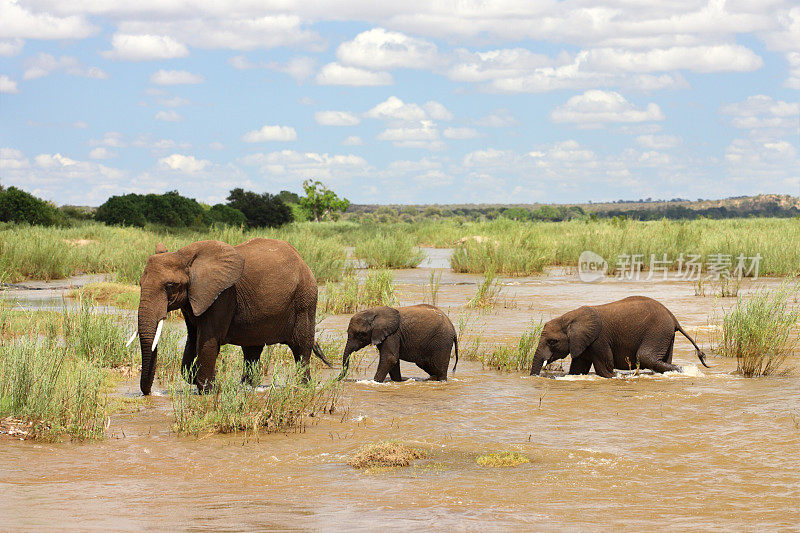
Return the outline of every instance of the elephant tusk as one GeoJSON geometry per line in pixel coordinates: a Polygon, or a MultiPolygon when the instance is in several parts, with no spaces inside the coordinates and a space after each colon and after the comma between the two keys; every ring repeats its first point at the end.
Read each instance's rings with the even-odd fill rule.
{"type": "Polygon", "coordinates": [[[164,321],[165,320],[161,319],[158,324],[153,343],[152,348],[153,351],[157,350],[156,349],[161,336],[164,321]]]}
{"type": "Polygon", "coordinates": [[[130,346],[138,335],[138,331],[134,331],[130,338],[127,341],[125,345],[126,348],[130,346]]]}

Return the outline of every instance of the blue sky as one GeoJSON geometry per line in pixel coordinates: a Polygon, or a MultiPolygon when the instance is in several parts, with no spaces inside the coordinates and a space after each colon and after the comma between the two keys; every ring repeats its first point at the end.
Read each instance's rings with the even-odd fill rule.
{"type": "Polygon", "coordinates": [[[96,0],[0,0],[0,184],[18,186],[59,204],[99,205],[112,194],[174,190],[212,204],[223,200],[233,186],[274,193],[284,189],[300,192],[303,179],[318,178],[355,203],[487,203],[577,202],[643,198],[714,198],[762,193],[800,194],[800,8],[796,1],[680,0],[674,2],[588,1],[471,1],[379,3],[371,1],[302,2],[150,0],[131,2],[96,0]]]}

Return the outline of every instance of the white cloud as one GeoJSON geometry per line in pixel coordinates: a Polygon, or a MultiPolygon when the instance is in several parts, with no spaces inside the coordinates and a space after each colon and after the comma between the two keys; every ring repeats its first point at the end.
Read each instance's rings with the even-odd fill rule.
{"type": "Polygon", "coordinates": [[[183,118],[180,114],[173,110],[161,110],[156,113],[154,117],[156,121],[157,120],[169,122],[180,122],[183,118]]]}
{"type": "Polygon", "coordinates": [[[501,108],[496,110],[488,115],[475,121],[476,124],[482,126],[500,128],[505,128],[518,125],[518,122],[508,109],[501,108]]]}
{"type": "Polygon", "coordinates": [[[538,68],[550,68],[567,60],[569,56],[564,56],[559,59],[554,60],[545,55],[535,53],[523,48],[514,48],[512,49],[499,49],[482,52],[471,52],[465,49],[456,49],[454,61],[447,70],[447,75],[451,80],[461,82],[482,82],[497,79],[517,77],[522,76],[538,68]]]}
{"type": "Polygon", "coordinates": [[[254,130],[246,133],[242,138],[243,141],[249,143],[273,141],[297,141],[297,134],[294,128],[288,126],[266,125],[259,130],[254,130]]]}
{"type": "Polygon", "coordinates": [[[300,180],[306,179],[311,175],[327,182],[341,182],[353,177],[360,177],[366,175],[370,168],[368,164],[362,157],[350,154],[333,154],[310,152],[299,152],[291,150],[275,151],[277,152],[251,154],[239,160],[240,164],[258,168],[262,174],[276,180],[281,183],[296,183],[300,180]]]}
{"type": "Polygon", "coordinates": [[[423,120],[418,122],[414,122],[398,127],[387,128],[380,133],[377,137],[378,140],[390,141],[397,147],[411,148],[425,148],[431,150],[439,150],[444,148],[444,144],[439,139],[439,133],[434,122],[427,120],[423,120]]]}
{"type": "Polygon", "coordinates": [[[786,54],[786,57],[789,68],[789,75],[784,84],[785,87],[800,90],[800,52],[791,52],[786,54]]]}
{"type": "Polygon", "coordinates": [[[199,84],[205,81],[205,77],[183,70],[165,70],[161,69],[150,76],[150,82],[157,85],[199,84]]]}
{"type": "Polygon", "coordinates": [[[3,0],[0,4],[0,18],[3,22],[0,28],[0,38],[7,39],[80,39],[88,37],[96,33],[97,28],[87,21],[83,14],[78,15],[60,16],[52,14],[53,10],[48,9],[32,11],[20,5],[19,1],[9,0],[3,0]]]}
{"type": "Polygon", "coordinates": [[[21,151],[6,147],[0,148],[0,169],[7,170],[16,170],[30,167],[30,163],[21,151]]]}
{"type": "Polygon", "coordinates": [[[366,117],[384,120],[407,121],[420,121],[428,118],[427,112],[421,107],[416,104],[405,104],[402,100],[395,96],[391,96],[365,113],[366,117]]]}
{"type": "Polygon", "coordinates": [[[169,97],[163,97],[156,100],[157,104],[162,106],[169,107],[178,107],[187,105],[191,103],[188,99],[176,96],[171,96],[169,97]]]}
{"type": "Polygon", "coordinates": [[[422,106],[423,108],[431,119],[438,120],[450,121],[454,118],[453,114],[443,105],[441,103],[434,101],[428,101],[422,106]]]}
{"type": "Polygon", "coordinates": [[[475,138],[479,136],[478,132],[475,129],[467,127],[463,127],[461,128],[445,128],[443,132],[443,137],[450,139],[470,139],[475,138]]]}
{"type": "Polygon", "coordinates": [[[358,34],[353,40],[341,44],[337,50],[337,57],[342,64],[374,70],[387,70],[399,68],[429,69],[435,66],[439,61],[436,45],[422,39],[412,37],[398,32],[388,31],[382,28],[375,28],[358,34]]]}
{"type": "Polygon", "coordinates": [[[744,72],[755,70],[763,66],[763,60],[749,49],[742,45],[723,45],[659,48],[644,51],[638,50],[611,48],[601,48],[584,51],[579,54],[579,61],[586,64],[588,68],[606,72],[645,72],[683,70],[706,73],[731,71],[744,72]]]}
{"type": "Polygon", "coordinates": [[[680,145],[682,141],[680,137],[672,135],[662,135],[647,134],[643,135],[639,135],[636,139],[636,143],[646,148],[657,150],[661,150],[674,148],[680,145]]]}
{"type": "Polygon", "coordinates": [[[17,82],[5,75],[0,75],[0,93],[15,94],[19,92],[17,82]]]}
{"type": "Polygon", "coordinates": [[[344,66],[338,63],[334,62],[322,67],[316,78],[316,82],[321,85],[375,86],[388,85],[395,83],[391,74],[387,72],[374,72],[354,67],[344,66]]]}
{"type": "Polygon", "coordinates": [[[349,136],[343,140],[341,144],[345,146],[360,146],[364,144],[363,140],[358,136],[349,136]]]}
{"type": "Polygon", "coordinates": [[[210,161],[202,159],[198,159],[193,156],[189,156],[175,153],[159,159],[158,162],[162,165],[172,170],[188,174],[193,174],[206,169],[211,165],[210,161]]]}
{"type": "Polygon", "coordinates": [[[107,79],[108,75],[103,71],[96,67],[84,67],[77,58],[69,56],[63,56],[56,58],[52,55],[41,52],[35,56],[30,58],[25,61],[25,70],[23,74],[23,79],[28,80],[49,76],[52,72],[63,71],[71,75],[99,79],[107,79]]]}
{"type": "Polygon", "coordinates": [[[101,140],[96,140],[94,139],[90,141],[90,145],[95,146],[103,146],[117,148],[122,148],[126,146],[122,133],[113,131],[108,131],[110,132],[106,132],[101,140]]]}
{"type": "Polygon", "coordinates": [[[61,155],[59,152],[55,154],[39,154],[33,159],[38,166],[46,169],[60,167],[69,167],[78,164],[78,161],[69,158],[61,155]]]}
{"type": "Polygon", "coordinates": [[[187,57],[189,53],[188,48],[183,44],[168,36],[162,35],[143,34],[135,35],[119,33],[115,33],[112,38],[112,49],[100,53],[104,57],[110,59],[136,61],[143,61],[187,57]]]}
{"type": "Polygon", "coordinates": [[[638,109],[620,94],[612,91],[590,90],[582,94],[569,98],[565,104],[556,108],[551,112],[550,117],[554,122],[569,122],[576,123],[584,127],[596,127],[602,123],[613,122],[646,122],[663,120],[664,116],[657,104],[653,103],[648,104],[645,109],[638,109]]]}
{"type": "Polygon", "coordinates": [[[13,38],[15,39],[0,40],[0,57],[11,57],[19,54],[22,49],[24,45],[24,40],[17,38],[13,38]]]}
{"type": "Polygon", "coordinates": [[[360,118],[351,112],[341,111],[321,111],[315,113],[314,117],[317,124],[328,126],[352,126],[357,125],[361,122],[360,118]]]}
{"type": "Polygon", "coordinates": [[[113,158],[117,156],[117,153],[105,147],[101,146],[93,149],[89,152],[90,159],[98,160],[107,159],[113,158]]]}
{"type": "Polygon", "coordinates": [[[299,56],[291,59],[285,63],[280,63],[272,62],[265,65],[266,68],[287,74],[297,81],[298,83],[303,82],[312,76],[316,65],[316,61],[313,57],[299,56]]]}
{"type": "Polygon", "coordinates": [[[778,130],[784,133],[795,131],[798,126],[798,116],[800,116],[800,103],[775,100],[771,97],[766,95],[755,95],[748,97],[745,101],[725,105],[720,108],[720,112],[731,117],[731,125],[737,128],[754,130],[759,129],[771,129],[778,130]]]}

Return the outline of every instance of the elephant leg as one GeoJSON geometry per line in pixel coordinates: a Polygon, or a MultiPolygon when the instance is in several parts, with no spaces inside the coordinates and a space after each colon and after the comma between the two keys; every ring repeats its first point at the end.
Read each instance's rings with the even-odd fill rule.
{"type": "Polygon", "coordinates": [[[580,356],[576,358],[574,356],[571,361],[571,362],[568,374],[572,375],[583,375],[588,374],[591,368],[592,364],[592,358],[587,356],[580,356]]]}
{"type": "MultiPolygon", "coordinates": [[[[672,344],[671,342],[669,348],[665,349],[654,346],[646,345],[640,347],[637,353],[637,358],[641,367],[650,369],[655,372],[662,373],[669,371],[675,371],[680,372],[681,368],[678,366],[666,361],[667,357],[671,358],[672,344]]],[[[674,335],[672,341],[674,344],[674,335]]]]}
{"type": "Polygon", "coordinates": [[[187,331],[187,339],[183,354],[181,365],[181,374],[188,383],[193,384],[194,382],[194,375],[196,371],[197,351],[197,327],[186,321],[187,331]]]}
{"type": "Polygon", "coordinates": [[[384,381],[387,375],[392,368],[399,365],[399,356],[390,350],[386,345],[386,343],[382,343],[379,347],[379,363],[373,380],[380,383],[384,381]]]}
{"type": "Polygon", "coordinates": [[[301,364],[303,369],[303,383],[309,382],[311,377],[310,370],[310,360],[314,344],[315,328],[315,324],[313,315],[299,314],[296,319],[292,341],[289,346],[292,351],[296,364],[301,364]]]}
{"type": "Polygon", "coordinates": [[[664,357],[664,362],[669,363],[667,364],[672,364],[673,354],[674,342],[675,338],[673,334],[665,359],[664,357]]]}
{"type": "Polygon", "coordinates": [[[398,382],[402,381],[402,379],[399,360],[398,361],[389,371],[389,374],[392,381],[398,382]]]}
{"type": "Polygon", "coordinates": [[[207,338],[198,341],[198,346],[197,365],[195,377],[195,383],[198,387],[199,392],[204,393],[209,392],[213,386],[215,375],[215,369],[220,347],[219,341],[215,338],[207,338]]]}
{"type": "Polygon", "coordinates": [[[614,377],[614,364],[613,353],[610,346],[593,347],[592,349],[591,360],[597,375],[606,378],[610,378],[614,377]]]}
{"type": "Polygon", "coordinates": [[[242,350],[244,358],[244,366],[241,381],[242,383],[246,383],[254,387],[258,386],[260,384],[260,380],[258,364],[264,347],[262,344],[258,346],[243,346],[242,350]]]}

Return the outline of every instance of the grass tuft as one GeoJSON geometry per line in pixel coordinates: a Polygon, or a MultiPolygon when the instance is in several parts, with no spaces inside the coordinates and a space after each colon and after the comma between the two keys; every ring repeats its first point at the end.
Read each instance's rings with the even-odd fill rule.
{"type": "Polygon", "coordinates": [[[502,288],[502,284],[499,279],[495,274],[494,270],[489,269],[484,274],[484,279],[480,282],[476,293],[470,301],[466,305],[467,308],[474,309],[487,309],[492,308],[497,305],[502,288]]]}
{"type": "Polygon", "coordinates": [[[417,241],[414,236],[400,232],[385,233],[381,232],[359,241],[356,245],[355,250],[356,257],[364,261],[368,268],[387,269],[397,269],[414,268],[420,264],[425,256],[424,252],[417,247],[417,241]]]}
{"type": "Polygon", "coordinates": [[[138,308],[140,293],[140,288],[135,285],[126,284],[111,282],[100,282],[86,285],[70,292],[69,296],[74,299],[91,301],[96,304],[107,305],[127,309],[134,309],[138,308]]]}
{"type": "Polygon", "coordinates": [[[745,300],[740,296],[737,301],[737,306],[723,317],[721,351],[722,355],[737,358],[737,372],[746,377],[766,376],[778,373],[799,342],[797,336],[793,334],[800,319],[800,310],[792,308],[792,302],[798,295],[798,285],[788,283],[773,291],[763,289],[753,293],[749,299],[745,300]]]}
{"type": "Polygon", "coordinates": [[[529,370],[532,366],[535,353],[535,348],[540,337],[544,324],[541,320],[537,323],[532,323],[530,327],[526,330],[520,338],[516,346],[510,346],[506,344],[500,346],[490,353],[482,355],[481,361],[485,367],[509,372],[529,370]]]}
{"type": "Polygon", "coordinates": [[[390,270],[368,272],[363,284],[359,284],[358,278],[354,273],[348,276],[338,285],[330,283],[326,285],[325,294],[320,303],[320,310],[325,313],[342,314],[353,313],[360,309],[383,305],[395,305],[397,301],[393,288],[393,275],[390,270]]]}
{"type": "Polygon", "coordinates": [[[363,469],[386,468],[403,467],[408,466],[415,460],[424,457],[424,453],[412,447],[394,440],[363,445],[348,461],[348,465],[354,468],[363,469]]]}
{"type": "Polygon", "coordinates": [[[526,456],[517,452],[507,452],[491,453],[477,457],[476,462],[478,465],[486,467],[511,467],[523,464],[530,463],[530,459],[526,456]]]}

